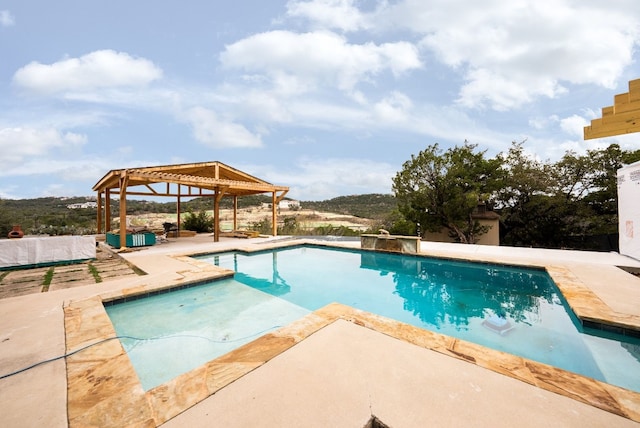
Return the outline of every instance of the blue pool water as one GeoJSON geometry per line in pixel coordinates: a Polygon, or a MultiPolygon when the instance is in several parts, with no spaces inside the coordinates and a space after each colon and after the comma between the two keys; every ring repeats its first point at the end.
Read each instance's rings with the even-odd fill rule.
{"type": "Polygon", "coordinates": [[[250,254],[234,252],[199,256],[199,259],[236,271],[236,278],[106,307],[118,334],[155,339],[147,341],[122,339],[146,390],[221,355],[279,325],[284,325],[331,302],[338,302],[420,327],[542,362],[640,392],[640,340],[629,338],[608,338],[586,333],[573,316],[556,286],[544,271],[487,264],[467,263],[403,255],[301,246],[250,254]]]}
{"type": "Polygon", "coordinates": [[[255,339],[261,335],[294,321],[306,315],[309,311],[232,280],[221,280],[126,302],[109,305],[105,308],[145,390],[149,390],[255,339]]]}

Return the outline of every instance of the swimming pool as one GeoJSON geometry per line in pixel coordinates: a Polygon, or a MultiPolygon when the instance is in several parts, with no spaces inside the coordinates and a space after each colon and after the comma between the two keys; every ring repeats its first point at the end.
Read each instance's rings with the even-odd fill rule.
{"type": "MultiPolygon", "coordinates": [[[[640,390],[640,341],[630,338],[608,338],[586,333],[571,313],[556,286],[544,271],[487,264],[467,263],[393,254],[302,246],[272,250],[251,254],[236,252],[205,255],[197,258],[237,272],[235,278],[149,298],[108,307],[107,311],[119,335],[163,338],[163,340],[122,342],[138,372],[138,366],[151,366],[148,358],[155,362],[159,355],[174,354],[176,360],[183,361],[192,354],[202,354],[193,366],[180,369],[186,371],[221,354],[201,352],[205,342],[216,344],[223,353],[264,331],[289,322],[334,301],[420,327],[542,362],[636,391],[640,390]],[[146,327],[148,315],[143,323],[138,322],[139,330],[132,332],[133,316],[124,314],[148,314],[155,298],[160,300],[158,327],[146,327]],[[189,321],[185,328],[165,330],[167,324],[178,326],[184,321],[168,321],[169,305],[189,321]],[[146,348],[151,352],[138,352],[146,348]]],[[[145,390],[164,380],[145,382],[139,372],[145,390]]],[[[161,368],[173,363],[158,363],[161,368]]]]}

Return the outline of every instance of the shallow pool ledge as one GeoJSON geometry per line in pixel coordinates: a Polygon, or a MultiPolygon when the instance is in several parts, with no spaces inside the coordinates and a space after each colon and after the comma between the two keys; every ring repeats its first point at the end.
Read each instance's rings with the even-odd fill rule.
{"type": "Polygon", "coordinates": [[[601,330],[632,337],[640,338],[640,316],[617,312],[607,305],[568,268],[564,266],[548,265],[545,269],[561,292],[574,313],[585,327],[601,330]]]}

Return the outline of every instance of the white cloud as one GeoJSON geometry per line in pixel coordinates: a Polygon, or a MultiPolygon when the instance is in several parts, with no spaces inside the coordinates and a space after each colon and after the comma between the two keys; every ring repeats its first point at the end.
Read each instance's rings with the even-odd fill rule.
{"type": "MultiPolygon", "coordinates": [[[[589,148],[582,143],[584,134],[584,127],[590,124],[590,119],[577,114],[575,114],[568,117],[562,118],[556,115],[551,115],[547,117],[537,117],[529,119],[529,125],[534,129],[538,131],[548,131],[545,133],[557,134],[558,127],[566,134],[573,138],[578,138],[577,142],[564,142],[561,144],[565,144],[565,148],[571,146],[571,150],[577,150],[576,144],[582,145],[582,149],[589,148]]],[[[591,111],[586,109],[585,114],[588,117],[591,111]]]]}
{"type": "Polygon", "coordinates": [[[396,172],[396,167],[386,163],[363,159],[328,158],[330,159],[301,159],[296,163],[294,171],[295,177],[289,177],[287,182],[292,183],[292,194],[304,195],[305,199],[322,200],[348,194],[385,193],[391,193],[391,180],[396,172]]]}
{"type": "Polygon", "coordinates": [[[313,26],[324,28],[338,29],[342,31],[355,31],[370,27],[370,23],[362,12],[358,9],[356,0],[316,0],[314,1],[289,1],[287,4],[287,15],[290,17],[299,17],[309,20],[313,26]]]}
{"type": "Polygon", "coordinates": [[[377,45],[373,43],[359,44],[350,44],[345,38],[330,32],[314,32],[299,34],[288,31],[272,31],[254,35],[227,46],[219,57],[224,67],[242,69],[248,72],[257,72],[269,76],[272,83],[282,94],[298,94],[313,90],[322,85],[334,86],[342,90],[349,91],[360,82],[371,81],[373,77],[385,71],[390,71],[396,76],[422,66],[416,47],[409,42],[399,42],[377,45]]]}
{"type": "Polygon", "coordinates": [[[567,91],[555,81],[537,76],[507,76],[502,73],[495,73],[487,69],[478,69],[467,72],[468,83],[461,88],[457,102],[464,107],[472,108],[485,106],[486,101],[490,103],[492,108],[498,111],[506,111],[519,107],[524,104],[531,103],[537,96],[545,96],[552,98],[567,91]]]}
{"type": "Polygon", "coordinates": [[[25,177],[20,180],[29,180],[29,187],[8,185],[0,189],[0,197],[5,197],[11,199],[30,197],[57,196],[80,196],[92,194],[92,185],[110,169],[121,168],[122,164],[113,167],[109,165],[109,161],[103,158],[93,156],[88,158],[66,156],[57,159],[47,156],[43,157],[27,157],[22,164],[11,164],[0,175],[7,179],[25,177]]]}
{"type": "Polygon", "coordinates": [[[563,128],[567,128],[568,137],[564,139],[563,134],[551,133],[551,136],[539,136],[525,135],[515,141],[521,141],[526,140],[525,147],[526,152],[532,154],[533,157],[540,161],[547,161],[554,162],[559,160],[565,155],[567,151],[573,151],[580,155],[584,155],[589,150],[602,150],[615,143],[620,145],[621,149],[630,151],[638,149],[638,137],[632,134],[612,137],[588,140],[584,140],[582,134],[582,129],[577,129],[580,125],[582,117],[576,117],[566,118],[569,120],[557,120],[555,124],[561,123],[563,128]]]}
{"type": "MultiPolygon", "coordinates": [[[[632,79],[640,45],[640,2],[634,0],[584,1],[564,0],[487,0],[480,3],[469,0],[290,0],[266,7],[251,20],[228,24],[235,29],[217,40],[215,34],[179,32],[171,37],[182,50],[145,50],[143,40],[133,38],[135,49],[120,44],[119,49],[90,52],[69,43],[73,25],[51,35],[51,44],[62,45],[74,56],[47,63],[20,61],[3,65],[14,72],[13,87],[5,87],[3,98],[7,105],[0,115],[0,192],[15,193],[9,173],[17,177],[38,174],[38,180],[70,184],[72,176],[87,175],[87,190],[106,170],[131,165],[163,164],[191,160],[219,148],[260,148],[279,135],[278,145],[288,144],[283,152],[244,150],[241,159],[274,164],[264,177],[286,177],[270,181],[290,185],[302,198],[323,199],[341,194],[390,191],[389,179],[401,166],[389,167],[385,162],[437,141],[445,147],[468,140],[493,153],[508,149],[509,142],[524,140],[542,158],[559,159],[569,147],[580,152],[616,142],[629,149],[638,148],[637,137],[627,136],[583,142],[581,126],[601,114],[599,107],[611,104],[614,93],[626,92],[627,79],[632,79]],[[183,160],[148,145],[163,130],[179,139],[181,133],[194,136],[180,151],[183,160]],[[296,160],[303,153],[354,153],[355,146],[383,163],[358,159],[296,160]],[[88,158],[112,163],[91,169],[86,167],[88,158]],[[171,76],[164,78],[159,63],[171,64],[171,76]],[[281,17],[270,30],[263,29],[272,15],[281,17]],[[217,51],[220,68],[212,69],[212,57],[217,51]],[[158,159],[135,160],[138,152],[158,159]],[[107,141],[117,142],[108,152],[103,148],[107,141]],[[141,52],[146,57],[136,57],[128,52],[141,52]],[[387,144],[395,144],[392,158],[387,144]]],[[[42,53],[26,42],[24,56],[43,62],[42,53]]],[[[0,31],[15,23],[13,15],[0,12],[0,31]]],[[[42,193],[45,184],[29,185],[42,193]]]]}
{"type": "Polygon", "coordinates": [[[77,58],[68,58],[49,65],[33,62],[19,69],[13,76],[13,83],[32,92],[49,95],[64,92],[86,92],[100,89],[143,86],[162,77],[162,71],[147,59],[132,57],[128,54],[111,50],[99,50],[77,58]]]}
{"type": "Polygon", "coordinates": [[[542,130],[552,125],[554,126],[558,123],[560,119],[557,115],[552,115],[548,117],[535,117],[529,119],[529,126],[537,130],[542,130]]]}
{"type": "Polygon", "coordinates": [[[0,26],[6,27],[15,25],[15,19],[13,15],[7,10],[0,10],[0,26]]]}
{"type": "Polygon", "coordinates": [[[527,0],[515,0],[507,4],[496,0],[482,3],[472,2],[462,5],[458,2],[409,0],[394,2],[377,2],[372,12],[364,12],[364,2],[346,0],[317,0],[304,2],[289,2],[288,9],[291,16],[302,16],[319,25],[325,23],[325,28],[339,28],[352,31],[375,28],[378,35],[385,30],[399,34],[403,29],[412,31],[404,36],[422,35],[422,47],[434,53],[436,58],[462,76],[465,82],[460,88],[458,101],[463,108],[476,108],[489,107],[502,111],[516,109],[541,97],[556,98],[567,94],[571,84],[582,85],[594,84],[607,88],[614,88],[625,69],[631,65],[633,52],[640,43],[640,3],[626,0],[614,0],[613,4],[591,1],[575,3],[560,0],[550,7],[544,3],[527,0]],[[330,24],[330,17],[342,14],[354,25],[330,24]]]}
{"type": "Polygon", "coordinates": [[[387,124],[394,123],[400,124],[406,122],[411,119],[409,115],[413,104],[409,97],[402,93],[398,92],[393,92],[376,104],[375,103],[374,110],[376,118],[387,124]]]}
{"type": "Polygon", "coordinates": [[[310,145],[316,143],[316,139],[313,137],[306,135],[299,135],[301,136],[296,136],[283,141],[283,144],[288,145],[294,146],[301,145],[310,145]]]}
{"type": "Polygon", "coordinates": [[[238,166],[241,170],[250,171],[255,175],[275,184],[282,184],[290,186],[289,197],[307,200],[324,200],[342,195],[374,193],[391,193],[391,180],[397,171],[398,167],[387,163],[360,158],[300,158],[286,168],[275,169],[264,165],[250,165],[238,166]]]}
{"type": "Polygon", "coordinates": [[[252,89],[239,86],[229,86],[225,88],[224,110],[233,112],[235,117],[243,117],[260,122],[264,121],[269,126],[293,126],[305,134],[320,129],[338,133],[345,132],[372,133],[391,130],[406,134],[424,135],[440,140],[461,142],[467,139],[494,149],[507,145],[513,140],[513,135],[490,130],[480,121],[476,121],[461,108],[454,106],[439,106],[417,102],[401,91],[390,91],[370,101],[358,91],[346,94],[345,102],[337,102],[332,98],[317,97],[311,96],[286,98],[277,96],[273,91],[252,89]]]}
{"type": "MultiPolygon", "coordinates": [[[[95,159],[89,160],[81,158],[65,159],[55,159],[44,157],[32,157],[25,159],[20,166],[15,168],[12,175],[18,175],[31,176],[35,175],[50,176],[63,180],[72,182],[97,181],[99,177],[103,176],[107,169],[103,168],[100,161],[95,159]]],[[[89,185],[88,190],[92,187],[89,185]]]]}
{"type": "Polygon", "coordinates": [[[20,171],[19,175],[43,174],[45,169],[29,170],[23,168],[24,163],[34,158],[47,157],[53,150],[60,151],[74,150],[87,143],[87,136],[69,132],[64,133],[52,128],[43,129],[25,128],[2,128],[0,132],[0,175],[15,175],[20,171]]]}
{"type": "Polygon", "coordinates": [[[269,123],[291,123],[293,115],[286,101],[272,92],[255,90],[240,88],[234,88],[229,91],[229,94],[236,95],[229,99],[247,114],[269,123]]]}
{"type": "Polygon", "coordinates": [[[585,118],[590,121],[591,120],[599,117],[600,113],[593,110],[594,109],[589,108],[585,108],[581,110],[585,118]]]}
{"type": "Polygon", "coordinates": [[[70,132],[62,133],[56,129],[10,128],[4,128],[0,130],[0,176],[7,172],[7,168],[20,165],[27,159],[34,157],[38,157],[45,156],[53,150],[59,149],[64,150],[75,150],[87,142],[86,136],[70,132]]]}
{"type": "Polygon", "coordinates": [[[215,148],[231,148],[254,147],[262,147],[261,137],[252,133],[243,126],[239,124],[219,118],[215,112],[202,107],[194,107],[183,113],[184,120],[189,123],[192,128],[194,138],[200,142],[215,148]]]}
{"type": "Polygon", "coordinates": [[[557,1],[552,6],[546,2],[527,0],[468,2],[461,7],[460,2],[407,0],[389,6],[376,17],[391,27],[408,29],[423,36],[422,47],[433,52],[442,63],[461,73],[466,81],[460,91],[459,103],[466,107],[490,107],[497,110],[514,109],[539,97],[553,98],[566,93],[565,83],[578,84],[594,84],[613,89],[623,70],[631,64],[633,51],[640,42],[640,3],[621,1],[626,7],[611,8],[609,3],[590,1],[579,2],[557,1]]]}
{"type": "Polygon", "coordinates": [[[560,126],[562,130],[568,134],[576,137],[583,138],[584,134],[584,127],[591,123],[584,118],[578,115],[574,115],[560,120],[560,126]]]}
{"type": "Polygon", "coordinates": [[[18,186],[14,185],[9,185],[7,186],[0,186],[0,199],[19,199],[24,196],[18,194],[19,190],[18,186]]]}

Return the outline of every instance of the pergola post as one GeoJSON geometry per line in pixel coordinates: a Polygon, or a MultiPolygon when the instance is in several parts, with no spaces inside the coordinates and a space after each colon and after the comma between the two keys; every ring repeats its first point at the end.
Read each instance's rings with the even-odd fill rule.
{"type": "Polygon", "coordinates": [[[105,233],[111,231],[111,193],[109,188],[108,187],[105,191],[105,225],[105,233]]]}
{"type": "Polygon", "coordinates": [[[178,235],[175,237],[180,237],[181,214],[181,186],[182,185],[178,184],[177,197],[177,208],[176,212],[177,224],[177,229],[178,229],[176,233],[178,235]]]}
{"type": "Polygon", "coordinates": [[[273,236],[277,236],[277,207],[278,201],[277,203],[276,191],[272,192],[272,234],[273,236]]]}
{"type": "Polygon", "coordinates": [[[215,190],[213,201],[214,201],[213,213],[214,217],[214,242],[219,242],[220,233],[219,228],[219,219],[218,190],[215,190]]]}
{"type": "Polygon", "coordinates": [[[126,248],[126,234],[127,230],[126,217],[126,199],[128,180],[127,172],[125,169],[120,176],[120,205],[119,209],[120,225],[120,229],[119,233],[120,237],[120,248],[122,249],[126,248]]]}
{"type": "Polygon", "coordinates": [[[220,234],[220,203],[222,198],[225,194],[228,189],[226,186],[221,188],[216,188],[214,191],[214,242],[219,242],[220,234]]]}
{"type": "Polygon", "coordinates": [[[233,200],[233,226],[232,230],[234,231],[237,230],[237,216],[238,200],[238,196],[236,195],[234,195],[233,200]]]}
{"type": "Polygon", "coordinates": [[[283,190],[281,195],[277,196],[276,195],[276,191],[272,191],[272,202],[273,210],[272,214],[273,224],[273,236],[277,236],[277,208],[279,204],[284,198],[288,191],[289,190],[283,190]]]}
{"type": "Polygon", "coordinates": [[[97,233],[100,234],[102,233],[102,223],[103,219],[102,210],[102,193],[98,191],[97,196],[97,220],[96,218],[97,226],[97,233]]]}

